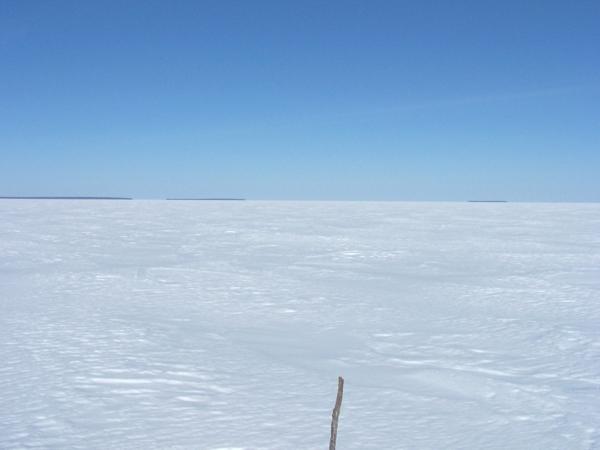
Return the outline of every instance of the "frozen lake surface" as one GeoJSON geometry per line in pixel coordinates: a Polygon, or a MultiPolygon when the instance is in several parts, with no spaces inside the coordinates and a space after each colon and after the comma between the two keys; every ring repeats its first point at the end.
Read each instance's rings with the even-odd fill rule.
{"type": "Polygon", "coordinates": [[[347,380],[339,428],[338,449],[600,449],[600,204],[349,203],[105,201],[2,200],[0,210],[0,448],[55,448],[326,449],[338,374],[347,380]]]}

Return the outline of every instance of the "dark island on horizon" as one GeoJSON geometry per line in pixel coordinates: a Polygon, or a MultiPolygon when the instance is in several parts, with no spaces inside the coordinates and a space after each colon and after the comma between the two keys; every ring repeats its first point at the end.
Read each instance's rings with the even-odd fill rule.
{"type": "MultiPolygon", "coordinates": [[[[0,200],[4,199],[13,200],[85,200],[135,200],[131,197],[121,197],[99,196],[0,196],[0,200]]],[[[173,201],[244,201],[244,198],[167,198],[164,200],[173,201]]]]}
{"type": "Polygon", "coordinates": [[[247,199],[242,198],[166,198],[166,200],[171,201],[243,201],[247,199]]]}
{"type": "Polygon", "coordinates": [[[41,200],[132,200],[132,197],[115,197],[93,196],[0,196],[0,199],[23,199],[32,200],[36,199],[41,200]]]}

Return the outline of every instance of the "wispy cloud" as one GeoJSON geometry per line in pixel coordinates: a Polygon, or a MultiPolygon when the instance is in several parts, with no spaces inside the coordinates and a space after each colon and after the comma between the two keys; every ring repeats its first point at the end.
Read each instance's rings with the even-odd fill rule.
{"type": "Polygon", "coordinates": [[[584,92],[600,92],[600,86],[596,85],[576,85],[574,86],[568,86],[512,92],[495,93],[482,95],[467,96],[452,98],[435,99],[388,106],[377,108],[352,111],[335,115],[338,117],[348,117],[387,114],[422,110],[447,108],[456,106],[475,105],[534,99],[539,98],[555,97],[576,94],[584,92]]]}

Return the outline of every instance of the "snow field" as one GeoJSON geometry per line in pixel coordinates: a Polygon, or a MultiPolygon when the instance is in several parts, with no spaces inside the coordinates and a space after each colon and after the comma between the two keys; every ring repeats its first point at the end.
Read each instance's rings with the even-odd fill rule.
{"type": "Polygon", "coordinates": [[[338,449],[600,449],[600,204],[343,203],[289,202],[43,201],[0,200],[0,448],[80,448],[309,449],[326,448],[338,374],[347,380],[338,436],[338,449]]]}

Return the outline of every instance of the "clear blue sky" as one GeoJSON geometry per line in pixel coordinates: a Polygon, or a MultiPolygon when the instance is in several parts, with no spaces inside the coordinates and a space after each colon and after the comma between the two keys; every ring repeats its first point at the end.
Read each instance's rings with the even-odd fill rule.
{"type": "Polygon", "coordinates": [[[377,1],[216,1],[0,0],[0,195],[128,195],[145,198],[173,196],[241,196],[254,199],[433,200],[492,199],[558,201],[600,201],[600,1],[377,1]]]}

